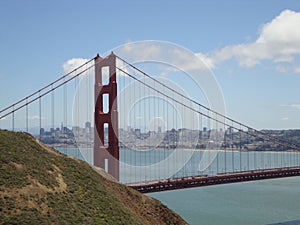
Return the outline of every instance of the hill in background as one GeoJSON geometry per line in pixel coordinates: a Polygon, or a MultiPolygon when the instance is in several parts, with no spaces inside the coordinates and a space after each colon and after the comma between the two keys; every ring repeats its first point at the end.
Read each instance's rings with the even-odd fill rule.
{"type": "Polygon", "coordinates": [[[145,196],[130,188],[120,184],[111,181],[103,177],[85,162],[66,156],[40,143],[33,137],[28,134],[19,132],[13,132],[0,130],[0,159],[1,163],[0,182],[0,219],[2,224],[123,224],[187,224],[183,219],[158,201],[149,197],[145,196]]]}

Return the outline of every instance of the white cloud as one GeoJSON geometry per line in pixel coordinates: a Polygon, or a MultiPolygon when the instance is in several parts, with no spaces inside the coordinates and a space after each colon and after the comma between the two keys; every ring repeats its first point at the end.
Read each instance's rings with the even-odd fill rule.
{"type": "Polygon", "coordinates": [[[276,66],[275,71],[279,73],[290,74],[300,74],[300,66],[295,64],[289,64],[281,65],[281,64],[276,66]]]}
{"type": "Polygon", "coordinates": [[[290,119],[288,117],[284,117],[280,119],[283,121],[286,121],[290,119]]]}
{"type": "Polygon", "coordinates": [[[139,61],[142,61],[146,59],[151,61],[151,59],[156,60],[161,54],[161,47],[154,42],[148,41],[150,42],[132,42],[128,43],[121,48],[117,54],[120,55],[131,63],[135,60],[131,60],[134,59],[139,59],[139,61]],[[138,44],[138,48],[136,47],[138,44]]]}
{"type": "Polygon", "coordinates": [[[297,12],[289,10],[284,10],[275,18],[270,22],[263,25],[255,42],[245,44],[231,45],[215,51],[207,55],[212,65],[215,65],[227,60],[234,59],[238,61],[239,65],[250,68],[258,64],[263,60],[271,60],[274,62],[292,62],[295,55],[300,54],[300,12],[297,12]]]}
{"type": "Polygon", "coordinates": [[[277,71],[275,72],[283,73],[287,73],[288,71],[289,70],[285,67],[287,66],[279,65],[277,66],[276,66],[275,70],[277,71]]]}
{"type": "MultiPolygon", "coordinates": [[[[121,48],[116,54],[121,56],[129,62],[134,64],[137,59],[140,63],[144,60],[151,61],[153,58],[157,63],[161,57],[163,62],[164,57],[173,57],[169,61],[173,60],[175,65],[181,65],[180,67],[185,70],[212,69],[221,63],[232,59],[236,59],[240,66],[250,68],[260,63],[264,60],[270,60],[275,63],[281,62],[290,63],[294,61],[296,56],[300,54],[300,12],[296,12],[291,10],[284,10],[279,15],[269,22],[262,25],[260,29],[257,39],[253,42],[227,46],[223,48],[213,51],[207,54],[199,53],[194,54],[198,57],[191,57],[187,52],[169,49],[168,47],[168,43],[151,41],[147,42],[136,42],[128,43],[121,48]]],[[[88,61],[88,59],[80,58],[73,58],[63,64],[63,68],[65,72],[68,72],[88,61]]],[[[279,66],[274,69],[278,72],[287,72],[283,66],[279,66]]],[[[295,67],[293,71],[295,73],[300,73],[300,67],[295,67]]],[[[124,68],[121,64],[120,66],[124,68]]]]}
{"type": "Polygon", "coordinates": [[[156,63],[165,62],[169,62],[171,66],[176,64],[176,68],[169,68],[170,71],[181,69],[185,71],[196,70],[206,70],[214,67],[212,60],[207,55],[200,53],[195,54],[186,49],[182,48],[178,48],[178,46],[168,42],[154,41],[145,41],[143,42],[134,42],[128,43],[123,46],[117,50],[116,54],[120,56],[127,61],[133,64],[136,62],[140,63],[144,61],[150,62],[152,61],[156,63]]]}
{"type": "Polygon", "coordinates": [[[291,55],[283,55],[279,56],[272,61],[276,62],[290,62],[294,61],[294,57],[291,55]]]}
{"type": "Polygon", "coordinates": [[[283,104],[279,106],[283,107],[286,107],[300,109],[300,104],[283,104]]]}
{"type": "MultiPolygon", "coordinates": [[[[193,59],[189,55],[184,52],[172,52],[171,55],[175,56],[176,65],[181,65],[184,70],[206,69],[208,68],[213,69],[219,64],[227,60],[236,59],[240,66],[250,68],[260,63],[264,60],[270,60],[275,63],[282,62],[290,63],[294,61],[296,55],[300,54],[300,12],[296,12],[291,10],[284,10],[279,15],[269,22],[262,25],[260,29],[257,39],[253,42],[227,46],[223,48],[213,51],[207,54],[200,53],[196,53],[196,55],[200,60],[193,59]],[[201,61],[204,63],[199,63],[201,61]]],[[[142,42],[140,47],[137,52],[132,52],[132,47],[129,43],[124,49],[124,53],[133,55],[141,60],[145,58],[149,59],[149,55],[155,59],[162,54],[162,50],[159,45],[151,44],[143,44],[142,42]]],[[[279,72],[288,72],[282,66],[275,69],[279,72]]],[[[300,73],[300,66],[294,69],[294,73],[300,73]]]]}
{"type": "Polygon", "coordinates": [[[44,120],[45,118],[46,117],[41,117],[37,115],[32,116],[28,117],[29,120],[41,120],[39,119],[44,120]]]}
{"type": "Polygon", "coordinates": [[[191,52],[184,50],[178,49],[174,49],[170,55],[172,56],[172,60],[174,65],[178,65],[182,70],[187,71],[205,70],[214,68],[214,65],[211,59],[205,55],[201,53],[191,54],[191,52]]]}
{"type": "MultiPolygon", "coordinates": [[[[129,62],[134,64],[137,59],[140,63],[144,60],[151,61],[152,59],[158,62],[160,58],[172,56],[175,65],[181,65],[181,69],[188,70],[186,71],[211,68],[212,69],[222,62],[233,59],[237,60],[240,66],[250,68],[261,63],[262,60],[270,60],[275,63],[282,62],[290,63],[294,61],[296,55],[300,54],[300,12],[296,12],[291,10],[284,10],[276,17],[271,21],[262,25],[260,29],[257,39],[253,42],[227,46],[223,48],[213,51],[207,54],[199,53],[194,54],[198,57],[190,58],[192,57],[187,52],[168,49],[168,43],[151,41],[147,42],[132,42],[125,45],[117,53],[129,62]]],[[[88,61],[88,59],[80,58],[73,58],[63,64],[63,68],[66,73],[71,71],[88,61]]],[[[283,73],[287,72],[287,67],[279,66],[275,68],[275,71],[283,73]]],[[[300,67],[295,67],[293,70],[294,73],[300,73],[300,67]]],[[[118,65],[123,68],[124,68],[124,65],[118,65]]]]}
{"type": "Polygon", "coordinates": [[[196,55],[203,63],[204,61],[204,63],[208,68],[213,69],[215,66],[213,60],[204,54],[200,53],[196,53],[196,55]]]}
{"type": "MultiPolygon", "coordinates": [[[[63,69],[65,73],[68,73],[82,65],[88,61],[88,59],[80,58],[74,58],[67,60],[63,65],[63,69]]],[[[81,69],[85,69],[84,67],[81,69]]]]}
{"type": "Polygon", "coordinates": [[[293,72],[296,73],[300,73],[300,66],[298,64],[296,67],[295,65],[293,72]]]}

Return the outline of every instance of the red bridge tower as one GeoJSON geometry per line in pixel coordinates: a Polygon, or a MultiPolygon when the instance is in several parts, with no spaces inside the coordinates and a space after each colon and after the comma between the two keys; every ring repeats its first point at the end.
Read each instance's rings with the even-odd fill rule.
{"type": "Polygon", "coordinates": [[[95,96],[94,133],[94,165],[100,167],[104,169],[111,175],[119,181],[119,154],[118,131],[118,122],[117,99],[116,65],[116,56],[112,53],[105,58],[101,58],[98,54],[94,59],[95,63],[95,83],[94,92],[95,96]],[[104,77],[105,71],[108,71],[109,76],[109,80],[108,84],[104,84],[103,78],[108,79],[104,77]],[[108,101],[109,102],[105,102],[104,97],[108,97],[108,101]],[[106,103],[108,104],[108,107],[104,107],[106,103]],[[107,109],[107,112],[104,112],[104,109],[107,109]]]}

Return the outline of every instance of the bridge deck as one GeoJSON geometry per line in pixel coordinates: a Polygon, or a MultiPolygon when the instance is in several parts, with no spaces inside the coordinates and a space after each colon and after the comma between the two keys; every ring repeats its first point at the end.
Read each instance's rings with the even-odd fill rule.
{"type": "Polygon", "coordinates": [[[132,183],[127,185],[143,193],[147,193],[164,191],[180,189],[196,187],[224,184],[240,182],[259,180],[277,178],[296,176],[300,176],[300,167],[288,167],[286,168],[271,169],[259,170],[247,171],[243,172],[231,173],[220,174],[213,176],[197,176],[180,178],[172,179],[168,179],[160,181],[153,181],[142,183],[132,183]]]}

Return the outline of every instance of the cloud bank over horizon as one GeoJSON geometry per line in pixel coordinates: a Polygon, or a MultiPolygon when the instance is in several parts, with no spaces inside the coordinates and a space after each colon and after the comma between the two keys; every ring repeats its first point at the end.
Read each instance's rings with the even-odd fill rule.
{"type": "MultiPolygon", "coordinates": [[[[269,60],[275,63],[286,63],[290,64],[294,63],[296,56],[300,54],[300,31],[299,27],[300,21],[300,12],[296,12],[288,9],[283,11],[271,21],[262,25],[259,31],[259,34],[257,38],[254,42],[247,43],[243,43],[235,45],[226,46],[220,49],[215,50],[207,54],[199,53],[196,55],[200,55],[202,60],[207,61],[211,68],[214,68],[223,62],[234,59],[238,62],[239,66],[247,68],[251,68],[259,64],[264,60],[269,60]]],[[[281,65],[280,64],[275,71],[285,73],[288,71],[286,66],[281,65]]],[[[292,70],[293,73],[300,73],[300,65],[293,65],[292,70]]]]}
{"type": "MultiPolygon", "coordinates": [[[[286,9],[268,23],[261,25],[257,39],[253,42],[226,46],[222,48],[214,50],[208,53],[199,52],[194,54],[205,64],[199,65],[196,60],[191,61],[190,58],[186,58],[184,54],[178,53],[178,58],[173,60],[180,60],[184,69],[188,70],[192,70],[206,67],[210,69],[214,69],[224,62],[231,60],[236,60],[240,67],[247,68],[252,68],[260,64],[265,60],[268,60],[274,63],[274,71],[281,73],[296,73],[300,74],[300,65],[295,62],[295,58],[300,55],[300,31],[299,27],[300,21],[300,12],[296,12],[288,9],[286,9]]],[[[155,44],[144,46],[142,45],[138,52],[135,51],[131,52],[131,43],[127,43],[123,50],[125,55],[132,54],[136,57],[140,55],[141,61],[145,55],[150,55],[155,58],[159,54],[161,54],[160,46],[156,46],[155,44]]],[[[74,69],[88,61],[88,59],[80,58],[73,58],[63,63],[63,70],[66,73],[74,69]]]]}

